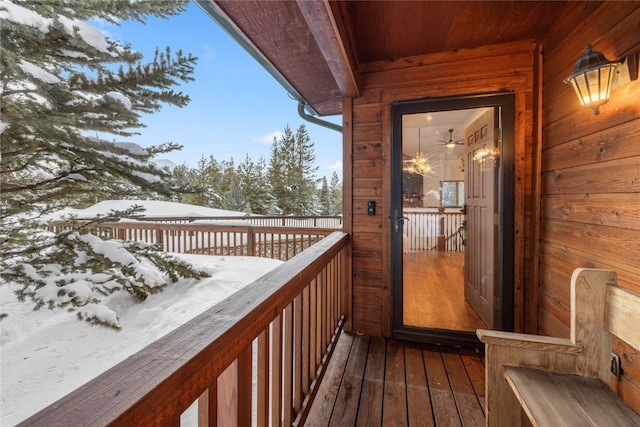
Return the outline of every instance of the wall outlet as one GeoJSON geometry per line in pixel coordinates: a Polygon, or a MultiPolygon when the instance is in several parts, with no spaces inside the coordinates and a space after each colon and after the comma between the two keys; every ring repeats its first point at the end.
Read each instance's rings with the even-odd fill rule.
{"type": "Polygon", "coordinates": [[[613,375],[618,379],[620,378],[621,370],[621,364],[620,359],[618,355],[612,352],[611,357],[611,362],[610,371],[612,375],[613,375]]]}

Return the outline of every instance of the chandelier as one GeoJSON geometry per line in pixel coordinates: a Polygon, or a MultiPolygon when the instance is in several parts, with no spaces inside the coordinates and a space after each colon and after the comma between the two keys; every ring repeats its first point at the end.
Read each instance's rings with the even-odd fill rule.
{"type": "Polygon", "coordinates": [[[418,129],[419,137],[419,146],[418,151],[414,157],[407,161],[407,163],[403,169],[404,171],[425,176],[434,172],[432,167],[429,161],[432,155],[425,155],[421,152],[420,137],[420,128],[418,129]]]}

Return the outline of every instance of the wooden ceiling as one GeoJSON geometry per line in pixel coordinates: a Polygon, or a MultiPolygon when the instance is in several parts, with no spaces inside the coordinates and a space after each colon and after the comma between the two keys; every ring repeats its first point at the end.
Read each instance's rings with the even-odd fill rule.
{"type": "Polygon", "coordinates": [[[320,115],[341,114],[342,96],[357,96],[362,73],[374,71],[387,61],[416,56],[530,39],[539,40],[547,33],[552,24],[563,17],[570,8],[582,7],[586,2],[548,1],[343,1],[316,0],[279,1],[210,0],[240,32],[320,115]]]}

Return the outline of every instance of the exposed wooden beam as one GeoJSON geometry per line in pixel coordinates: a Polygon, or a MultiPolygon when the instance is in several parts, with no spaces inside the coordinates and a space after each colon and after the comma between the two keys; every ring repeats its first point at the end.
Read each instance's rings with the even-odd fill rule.
{"type": "Polygon", "coordinates": [[[328,0],[296,0],[299,7],[309,27],[311,33],[318,44],[329,68],[340,90],[343,97],[359,97],[359,88],[347,52],[339,34],[328,0]]]}

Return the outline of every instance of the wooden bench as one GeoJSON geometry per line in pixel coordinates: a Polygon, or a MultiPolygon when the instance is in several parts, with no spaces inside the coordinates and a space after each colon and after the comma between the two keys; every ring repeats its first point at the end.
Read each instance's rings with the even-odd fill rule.
{"type": "Polygon", "coordinates": [[[485,343],[486,375],[486,426],[506,426],[510,427],[527,425],[542,426],[640,426],[640,416],[609,388],[612,377],[611,369],[612,335],[616,336],[635,349],[640,349],[640,296],[616,286],[616,275],[612,271],[593,269],[575,269],[571,281],[571,335],[569,339],[486,330],[477,330],[477,336],[485,343]]]}

